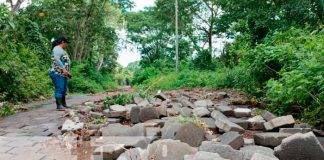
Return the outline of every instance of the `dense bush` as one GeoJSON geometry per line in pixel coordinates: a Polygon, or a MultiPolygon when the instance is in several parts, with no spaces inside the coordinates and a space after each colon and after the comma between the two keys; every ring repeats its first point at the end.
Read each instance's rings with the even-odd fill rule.
{"type": "Polygon", "coordinates": [[[279,80],[274,78],[267,82],[267,97],[272,103],[272,109],[279,114],[283,114],[289,112],[296,112],[296,105],[298,110],[296,115],[304,115],[304,119],[316,125],[320,125],[324,129],[324,54],[324,44],[323,46],[324,33],[311,33],[300,30],[293,29],[283,34],[279,34],[279,36],[287,36],[292,37],[284,41],[278,41],[278,35],[274,36],[274,47],[281,49],[287,49],[286,53],[290,51],[293,58],[289,61],[285,60],[286,67],[282,68],[278,74],[280,76],[279,80]]]}
{"type": "Polygon", "coordinates": [[[138,71],[134,73],[134,78],[133,76],[132,84],[135,85],[140,84],[152,77],[157,75],[160,71],[159,72],[156,68],[152,67],[146,67],[148,68],[143,68],[143,69],[138,71]]]}
{"type": "Polygon", "coordinates": [[[114,79],[113,75],[106,73],[102,73],[98,71],[93,67],[89,66],[89,64],[79,64],[75,63],[72,67],[72,73],[73,77],[69,82],[69,91],[71,92],[84,93],[93,93],[98,92],[104,90],[112,90],[117,88],[117,84],[114,80],[114,79]]]}
{"type": "MultiPolygon", "coordinates": [[[[27,32],[16,32],[22,28],[18,23],[14,22],[11,17],[8,10],[4,6],[0,6],[0,17],[2,17],[0,20],[0,44],[7,44],[0,46],[0,61],[1,59],[0,68],[0,101],[6,100],[15,101],[24,101],[44,95],[48,94],[51,90],[50,83],[47,73],[42,67],[42,62],[38,53],[42,49],[38,50],[34,48],[27,47],[28,40],[24,41],[16,37],[22,37],[27,32]]],[[[37,28],[31,29],[30,32],[40,32],[37,28]]],[[[43,51],[48,53],[47,50],[43,50],[43,51]]]]}

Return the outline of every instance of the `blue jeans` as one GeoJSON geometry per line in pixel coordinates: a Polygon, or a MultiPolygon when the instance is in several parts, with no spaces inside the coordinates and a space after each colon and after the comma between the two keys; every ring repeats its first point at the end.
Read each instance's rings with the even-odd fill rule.
{"type": "Polygon", "coordinates": [[[53,84],[55,88],[55,97],[56,99],[60,99],[64,97],[65,97],[65,96],[67,92],[68,85],[68,81],[67,77],[61,76],[63,75],[55,74],[54,72],[50,72],[49,75],[52,80],[53,84]]]}

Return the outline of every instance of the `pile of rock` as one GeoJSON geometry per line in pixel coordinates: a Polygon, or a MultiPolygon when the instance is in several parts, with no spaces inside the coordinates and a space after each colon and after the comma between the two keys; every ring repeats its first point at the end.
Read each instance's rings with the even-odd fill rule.
{"type": "MultiPolygon", "coordinates": [[[[113,105],[102,112],[92,112],[91,109],[82,108],[82,112],[88,112],[93,117],[108,117],[109,125],[99,127],[100,138],[93,137],[93,144],[97,147],[94,152],[94,157],[106,159],[131,160],[146,160],[150,159],[165,160],[235,160],[273,160],[280,159],[285,160],[292,159],[297,160],[301,159],[318,160],[323,159],[324,155],[324,151],[322,143],[323,139],[314,135],[311,128],[300,127],[300,125],[296,125],[294,119],[291,115],[278,117],[267,111],[257,112],[247,104],[245,98],[235,99],[233,93],[220,92],[218,91],[208,93],[209,99],[203,99],[205,91],[189,91],[184,93],[180,93],[169,92],[164,94],[159,93],[149,100],[138,97],[134,97],[134,104],[129,104],[125,106],[117,105],[113,105]]],[[[83,123],[78,123],[68,120],[63,125],[62,132],[73,131],[77,130],[83,127],[83,123]]]]}

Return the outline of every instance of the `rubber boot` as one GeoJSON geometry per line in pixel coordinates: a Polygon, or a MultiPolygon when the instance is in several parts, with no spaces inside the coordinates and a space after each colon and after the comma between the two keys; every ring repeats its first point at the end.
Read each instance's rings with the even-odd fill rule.
{"type": "Polygon", "coordinates": [[[62,103],[63,107],[67,108],[71,108],[71,107],[67,105],[66,100],[66,96],[63,96],[62,99],[62,103]]]}
{"type": "Polygon", "coordinates": [[[59,111],[65,111],[65,109],[63,105],[62,104],[62,98],[56,98],[56,103],[58,112],[59,111]]]}

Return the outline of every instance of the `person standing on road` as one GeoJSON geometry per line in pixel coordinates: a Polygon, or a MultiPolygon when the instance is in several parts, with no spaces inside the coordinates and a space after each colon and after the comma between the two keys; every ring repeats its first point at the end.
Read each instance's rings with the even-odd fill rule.
{"type": "Polygon", "coordinates": [[[55,96],[57,108],[58,111],[63,111],[67,108],[69,108],[66,103],[66,97],[68,85],[68,79],[72,79],[72,76],[69,71],[70,71],[70,61],[69,56],[65,50],[68,46],[69,41],[68,40],[65,36],[58,36],[52,43],[52,62],[50,71],[49,75],[52,80],[55,90],[55,96]]]}

